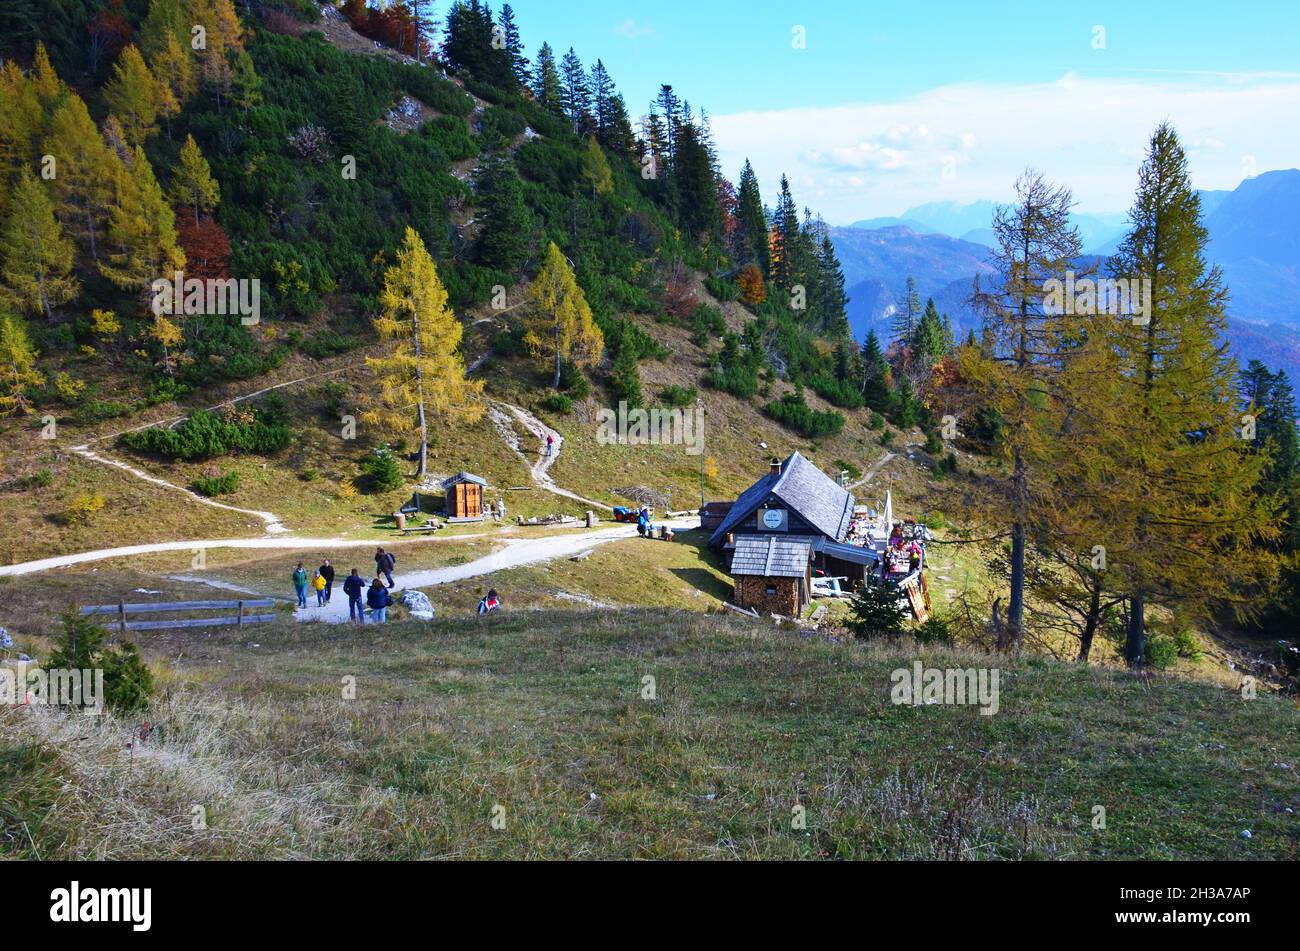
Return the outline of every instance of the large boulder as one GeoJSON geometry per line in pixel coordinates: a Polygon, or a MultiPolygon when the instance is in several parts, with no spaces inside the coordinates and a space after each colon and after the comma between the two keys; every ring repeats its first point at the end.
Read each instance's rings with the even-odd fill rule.
{"type": "Polygon", "coordinates": [[[417,590],[405,590],[401,597],[401,603],[406,607],[412,618],[423,620],[433,620],[435,613],[434,609],[426,594],[417,590]]]}

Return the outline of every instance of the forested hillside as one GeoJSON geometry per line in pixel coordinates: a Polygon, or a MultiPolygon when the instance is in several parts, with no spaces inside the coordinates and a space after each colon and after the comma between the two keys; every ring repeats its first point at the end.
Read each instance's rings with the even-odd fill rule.
{"type": "MultiPolygon", "coordinates": [[[[296,348],[314,358],[347,351],[369,341],[384,270],[412,226],[433,258],[453,309],[489,304],[494,288],[531,279],[554,241],[571,267],[605,342],[588,367],[601,378],[617,365],[620,397],[633,391],[636,361],[654,353],[655,345],[623,319],[630,312],[683,322],[719,336],[719,319],[697,307],[687,288],[690,270],[706,272],[719,298],[736,298],[745,265],[762,264],[762,277],[751,291],[765,337],[781,340],[780,360],[795,383],[834,370],[812,337],[843,338],[846,328],[837,264],[819,223],[801,217],[787,189],[773,222],[781,251],[769,262],[768,229],[752,176],[731,190],[717,169],[706,119],[665,84],[643,140],[634,137],[625,103],[599,59],[587,70],[571,50],[560,58],[544,43],[530,65],[506,6],[500,18],[475,3],[450,12],[439,66],[372,56],[344,52],[312,29],[321,16],[313,3],[249,5],[241,20],[230,0],[105,4],[88,1],[78,16],[97,43],[45,48],[37,24],[10,32],[11,57],[4,66],[4,154],[8,338],[28,338],[41,357],[10,378],[8,398],[36,410],[75,408],[90,416],[166,399],[215,380],[256,377],[296,348]],[[150,285],[178,268],[190,276],[260,280],[260,324],[206,314],[192,320],[149,313],[150,285]],[[109,406],[85,395],[101,373],[132,382],[109,406]],[[428,120],[397,132],[385,119],[411,102],[428,120]],[[206,28],[206,49],[191,49],[191,22],[206,28]],[[39,162],[47,154],[64,170],[42,180],[39,162]],[[796,284],[807,304],[783,306],[796,284]],[[491,40],[498,27],[509,37],[499,50],[491,40]],[[781,304],[763,304],[766,281],[781,304]],[[95,370],[74,366],[94,353],[95,370]]],[[[354,2],[343,10],[366,34],[383,35],[375,13],[354,2]]],[[[723,364],[730,386],[751,389],[742,370],[723,364]]]]}

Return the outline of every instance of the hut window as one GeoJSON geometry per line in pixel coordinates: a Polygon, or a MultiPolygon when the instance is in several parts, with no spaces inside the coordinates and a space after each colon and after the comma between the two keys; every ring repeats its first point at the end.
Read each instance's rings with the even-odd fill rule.
{"type": "Polygon", "coordinates": [[[767,585],[765,590],[767,595],[776,595],[777,589],[775,585],[767,585]]]}

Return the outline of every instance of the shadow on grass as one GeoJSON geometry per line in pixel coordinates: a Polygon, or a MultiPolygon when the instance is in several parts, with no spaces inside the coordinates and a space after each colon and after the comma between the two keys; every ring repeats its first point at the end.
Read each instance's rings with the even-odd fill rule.
{"type": "Polygon", "coordinates": [[[724,601],[730,600],[732,593],[732,585],[711,572],[704,568],[674,568],[670,570],[673,574],[703,593],[724,601]]]}

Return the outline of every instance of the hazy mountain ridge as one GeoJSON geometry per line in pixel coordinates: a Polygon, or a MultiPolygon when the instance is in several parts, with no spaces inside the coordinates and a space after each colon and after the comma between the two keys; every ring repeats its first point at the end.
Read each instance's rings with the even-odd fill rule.
{"type": "MultiPolygon", "coordinates": [[[[1230,290],[1229,331],[1232,348],[1241,360],[1256,358],[1295,377],[1300,376],[1300,169],[1271,171],[1242,182],[1234,191],[1201,191],[1204,220],[1211,235],[1207,259],[1221,267],[1230,290]]],[[[940,202],[909,208],[899,219],[879,218],[862,222],[911,222],[872,228],[831,228],[831,235],[845,272],[850,301],[848,313],[855,336],[861,338],[870,329],[886,329],[907,277],[913,276],[923,298],[932,297],[958,330],[970,329],[977,321],[968,304],[974,275],[991,275],[992,201],[963,205],[940,202]]],[[[1084,215],[1075,217],[1089,254],[1083,260],[1101,260],[1113,253],[1124,230],[1124,215],[1084,215]],[[1114,231],[1094,245],[1108,228],[1114,231]]]]}

